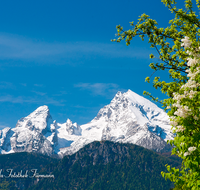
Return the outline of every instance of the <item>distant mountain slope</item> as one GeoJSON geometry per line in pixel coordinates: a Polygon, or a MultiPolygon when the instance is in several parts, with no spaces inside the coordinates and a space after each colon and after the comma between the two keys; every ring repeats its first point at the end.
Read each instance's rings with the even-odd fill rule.
{"type": "Polygon", "coordinates": [[[72,190],[76,189],[79,190],[83,189],[86,190],[123,190],[128,189],[141,190],[169,190],[173,185],[170,181],[166,181],[161,175],[161,171],[166,171],[165,164],[169,164],[176,167],[181,165],[180,159],[173,159],[164,157],[152,151],[133,144],[116,143],[108,141],[103,141],[99,142],[93,142],[87,145],[74,154],[66,156],[57,164],[53,172],[55,179],[42,179],[35,185],[28,189],[31,190],[56,190],[61,189],[72,190]]]}
{"type": "Polygon", "coordinates": [[[20,119],[14,128],[5,128],[0,131],[0,154],[7,154],[15,152],[35,152],[50,156],[58,155],[59,157],[63,157],[65,155],[70,155],[76,152],[86,145],[94,141],[108,140],[113,142],[130,143],[139,145],[157,152],[168,152],[171,150],[171,146],[166,143],[167,140],[173,139],[173,137],[167,114],[162,109],[158,108],[155,104],[130,90],[125,93],[118,92],[113,99],[110,104],[103,107],[92,121],[86,124],[80,126],[76,123],[72,123],[68,118],[65,124],[58,123],[52,119],[48,106],[42,106],[38,108],[32,113],[26,117],[20,119]]]}

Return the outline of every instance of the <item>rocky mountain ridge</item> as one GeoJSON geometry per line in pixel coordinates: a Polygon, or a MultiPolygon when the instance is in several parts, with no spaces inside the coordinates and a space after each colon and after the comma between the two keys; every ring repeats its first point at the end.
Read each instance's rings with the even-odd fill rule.
{"type": "Polygon", "coordinates": [[[8,176],[9,173],[7,169],[12,168],[13,172],[25,174],[26,170],[29,177],[33,175],[31,169],[35,168],[40,175],[42,174],[46,175],[50,174],[54,175],[54,178],[40,178],[39,181],[37,177],[11,178],[7,178],[6,180],[2,180],[0,184],[0,189],[27,190],[45,190],[66,189],[70,190],[79,189],[103,189],[107,190],[124,189],[147,190],[151,189],[162,190],[168,190],[173,186],[172,182],[163,178],[160,173],[162,171],[166,171],[165,163],[180,169],[181,165],[181,159],[175,155],[161,156],[164,154],[157,153],[139,146],[127,143],[121,143],[109,141],[95,141],[89,144],[88,144],[72,155],[68,155],[61,159],[56,159],[40,154],[23,152],[14,154],[0,155],[0,168],[2,168],[1,175],[8,176]]]}
{"type": "Polygon", "coordinates": [[[162,109],[158,108],[155,104],[130,90],[124,93],[118,92],[113,99],[110,104],[103,107],[92,121],[86,124],[80,126],[76,123],[74,123],[69,119],[63,124],[58,123],[52,119],[48,106],[42,106],[38,108],[28,116],[20,119],[14,128],[5,128],[0,131],[0,153],[5,154],[17,152],[36,152],[51,156],[56,155],[62,157],[65,155],[71,155],[86,145],[94,141],[101,141],[107,140],[116,142],[136,144],[155,151],[158,152],[167,152],[171,150],[171,146],[166,143],[167,140],[173,139],[173,135],[171,131],[171,127],[169,123],[169,119],[167,115],[162,109]]]}

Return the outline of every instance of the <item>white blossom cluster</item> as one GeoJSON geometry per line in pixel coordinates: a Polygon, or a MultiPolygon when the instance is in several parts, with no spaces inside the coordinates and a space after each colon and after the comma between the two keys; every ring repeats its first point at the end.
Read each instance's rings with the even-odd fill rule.
{"type": "MultiPolygon", "coordinates": [[[[190,78],[187,83],[186,83],[180,88],[196,88],[200,86],[200,84],[190,78]]],[[[195,74],[194,77],[196,76],[195,74]]]]}
{"type": "Polygon", "coordinates": [[[188,95],[189,95],[189,97],[191,100],[194,96],[195,95],[197,94],[197,91],[195,91],[191,90],[188,95]]]}
{"type": "MultiPolygon", "coordinates": [[[[192,99],[197,93],[193,88],[196,88],[200,86],[200,84],[195,81],[195,77],[200,73],[200,67],[198,67],[199,61],[198,57],[200,57],[200,55],[191,52],[187,50],[187,52],[189,55],[193,55],[193,58],[188,58],[187,61],[188,61],[187,64],[189,67],[196,66],[196,67],[192,72],[190,68],[185,71],[189,74],[186,75],[190,78],[189,79],[181,88],[181,89],[185,89],[184,94],[173,93],[173,99],[177,101],[171,106],[176,107],[177,107],[177,111],[174,112],[174,115],[186,118],[192,114],[192,110],[187,106],[182,106],[181,104],[181,100],[184,98],[188,98],[192,99]],[[187,87],[187,91],[186,89],[187,87]]],[[[184,131],[185,128],[177,125],[179,124],[178,123],[175,116],[174,117],[170,117],[170,124],[174,126],[178,126],[176,127],[176,132],[179,132],[184,131]]],[[[191,44],[189,37],[185,36],[185,38],[181,40],[182,42],[181,46],[184,46],[184,48],[190,48],[191,44]]],[[[193,118],[196,120],[200,119],[195,115],[193,118]]],[[[166,107],[169,108],[171,107],[166,107]]]]}
{"type": "Polygon", "coordinates": [[[193,118],[196,120],[200,119],[195,115],[193,118]]]}
{"type": "Polygon", "coordinates": [[[179,105],[181,99],[186,97],[185,93],[184,95],[181,95],[177,93],[173,93],[173,97],[174,96],[173,98],[175,101],[176,99],[179,105]]]}
{"type": "Polygon", "coordinates": [[[172,116],[168,118],[170,119],[169,123],[173,126],[177,126],[178,124],[178,123],[175,116],[172,116]]]}
{"type": "MultiPolygon", "coordinates": [[[[196,51],[197,53],[190,52],[188,49],[187,52],[191,57],[187,59],[187,64],[189,67],[190,68],[186,70],[187,74],[188,72],[187,76],[190,79],[180,88],[184,90],[184,94],[174,93],[173,94],[173,98],[175,101],[174,105],[173,103],[172,106],[173,107],[177,107],[177,109],[174,113],[174,116],[171,116],[170,119],[170,124],[175,127],[175,132],[183,132],[185,129],[185,127],[181,125],[179,125],[178,117],[177,116],[184,118],[186,118],[190,115],[192,114],[192,110],[187,106],[185,105],[181,105],[181,100],[185,98],[189,98],[192,99],[198,93],[195,88],[199,87],[200,85],[195,79],[198,74],[199,76],[200,70],[200,54],[198,54],[198,51],[196,51]],[[192,70],[191,68],[192,66],[193,68],[192,70]]],[[[185,38],[181,40],[182,42],[181,46],[184,46],[184,48],[190,48],[191,46],[191,42],[189,39],[189,37],[185,36],[185,38]]],[[[194,151],[196,150],[196,147],[193,146],[188,148],[188,151],[183,154],[185,157],[189,155],[194,151]]],[[[192,117],[196,120],[199,120],[199,116],[196,115],[192,117]]],[[[180,145],[181,146],[185,145],[184,144],[183,141],[180,145]]],[[[167,109],[168,109],[172,108],[168,106],[167,109]]],[[[200,112],[200,107],[199,110],[200,112]]]]}
{"type": "Polygon", "coordinates": [[[175,115],[185,118],[192,114],[191,109],[187,108],[189,107],[187,106],[178,105],[178,107],[177,111],[174,112],[174,116],[175,115]]]}
{"type": "Polygon", "coordinates": [[[188,150],[188,152],[185,152],[184,155],[185,157],[189,155],[194,151],[196,150],[196,147],[189,147],[188,150]]]}
{"type": "Polygon", "coordinates": [[[198,60],[196,58],[192,59],[193,58],[188,58],[188,60],[187,65],[190,66],[195,66],[198,62],[198,60]]]}
{"type": "MultiPolygon", "coordinates": [[[[180,102],[182,98],[186,98],[189,94],[189,98],[190,97],[195,94],[194,93],[193,91],[189,93],[187,92],[182,95],[181,95],[177,93],[173,93],[174,96],[173,99],[176,100],[176,103],[175,103],[171,106],[179,108],[177,110],[177,111],[174,112],[174,116],[175,115],[185,118],[192,114],[191,109],[188,108],[188,106],[184,106],[180,105],[180,102]]],[[[171,119],[174,120],[174,119],[175,118],[171,119]]]]}
{"type": "Polygon", "coordinates": [[[196,75],[199,73],[200,73],[200,68],[198,67],[197,66],[197,71],[195,72],[191,72],[191,70],[189,69],[186,70],[187,74],[188,72],[187,76],[190,77],[191,80],[194,80],[196,75]]]}
{"type": "Polygon", "coordinates": [[[190,43],[189,37],[185,36],[185,38],[180,40],[184,43],[181,44],[181,46],[184,46],[184,48],[187,48],[191,46],[191,41],[190,43]]]}
{"type": "Polygon", "coordinates": [[[185,129],[183,126],[177,126],[176,132],[183,132],[185,129]]]}

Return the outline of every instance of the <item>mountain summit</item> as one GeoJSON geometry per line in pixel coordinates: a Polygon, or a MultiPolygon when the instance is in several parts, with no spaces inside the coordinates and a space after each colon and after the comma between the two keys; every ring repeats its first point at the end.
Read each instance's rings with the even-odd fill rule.
{"type": "Polygon", "coordinates": [[[118,92],[112,100],[110,104],[103,107],[92,121],[86,124],[80,126],[76,123],[73,124],[71,120],[67,119],[66,123],[62,124],[53,121],[47,106],[42,106],[38,108],[32,113],[26,117],[20,119],[17,123],[15,128],[5,128],[0,131],[0,150],[2,154],[5,154],[15,152],[37,152],[51,156],[55,154],[61,156],[73,154],[90,142],[106,140],[116,142],[136,144],[155,151],[158,152],[167,152],[171,150],[171,146],[166,143],[167,140],[173,139],[173,135],[169,121],[168,115],[165,112],[150,101],[130,90],[124,93],[118,92]]]}

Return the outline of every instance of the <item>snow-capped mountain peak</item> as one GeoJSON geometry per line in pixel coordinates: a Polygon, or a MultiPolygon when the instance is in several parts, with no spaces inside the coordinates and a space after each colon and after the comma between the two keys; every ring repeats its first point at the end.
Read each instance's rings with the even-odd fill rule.
{"type": "Polygon", "coordinates": [[[20,127],[31,128],[33,129],[34,128],[43,132],[44,133],[46,132],[42,130],[47,130],[48,124],[52,123],[52,118],[50,114],[48,106],[44,105],[39,107],[33,112],[31,114],[24,118],[22,118],[17,122],[16,127],[20,127]]]}
{"type": "Polygon", "coordinates": [[[169,119],[166,113],[152,102],[130,90],[124,93],[118,92],[109,104],[100,109],[96,117],[90,122],[80,126],[76,123],[72,123],[71,119],[67,119],[66,123],[61,124],[52,119],[48,106],[42,106],[38,108],[28,116],[19,120],[17,123],[15,128],[7,128],[0,131],[0,149],[1,153],[21,152],[23,151],[32,152],[34,151],[49,155],[58,154],[62,156],[66,154],[72,154],[74,153],[87,144],[94,141],[108,140],[116,142],[127,143],[133,143],[158,152],[170,151],[171,147],[166,142],[174,137],[171,130],[171,127],[168,121],[169,119]]]}
{"type": "Polygon", "coordinates": [[[141,105],[147,108],[157,109],[161,110],[157,105],[145,98],[141,96],[130,90],[129,90],[122,95],[127,98],[128,98],[131,103],[132,101],[132,104],[136,104],[141,105]]]}

